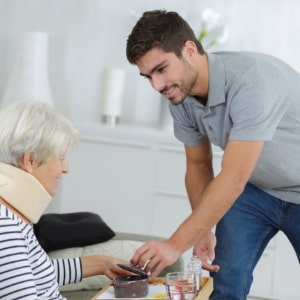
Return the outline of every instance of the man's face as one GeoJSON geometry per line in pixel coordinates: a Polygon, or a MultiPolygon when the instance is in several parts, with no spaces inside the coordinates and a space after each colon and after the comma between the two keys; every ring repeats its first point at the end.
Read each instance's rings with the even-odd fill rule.
{"type": "Polygon", "coordinates": [[[153,88],[159,92],[165,97],[174,105],[182,103],[185,98],[192,93],[192,90],[196,82],[197,74],[185,53],[184,49],[181,58],[179,58],[172,52],[165,52],[158,48],[153,48],[140,58],[136,63],[139,69],[141,76],[148,78],[153,88]]]}

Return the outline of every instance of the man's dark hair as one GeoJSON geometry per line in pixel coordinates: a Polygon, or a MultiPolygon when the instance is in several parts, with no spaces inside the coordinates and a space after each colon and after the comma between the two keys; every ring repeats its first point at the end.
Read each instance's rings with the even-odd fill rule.
{"type": "Polygon", "coordinates": [[[145,11],[141,17],[137,22],[127,40],[127,44],[126,53],[128,61],[133,65],[140,58],[150,50],[156,47],[161,49],[166,52],[174,52],[176,56],[181,57],[183,47],[186,41],[192,41],[197,45],[198,53],[203,54],[204,52],[203,47],[196,37],[193,31],[187,22],[175,12],[168,12],[164,10],[145,11]]]}

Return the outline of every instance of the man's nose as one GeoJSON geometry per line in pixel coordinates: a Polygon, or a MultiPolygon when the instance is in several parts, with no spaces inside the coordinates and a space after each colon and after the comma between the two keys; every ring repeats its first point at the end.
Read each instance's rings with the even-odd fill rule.
{"type": "Polygon", "coordinates": [[[153,76],[152,79],[152,86],[156,91],[161,92],[165,87],[164,81],[162,76],[153,76]]]}

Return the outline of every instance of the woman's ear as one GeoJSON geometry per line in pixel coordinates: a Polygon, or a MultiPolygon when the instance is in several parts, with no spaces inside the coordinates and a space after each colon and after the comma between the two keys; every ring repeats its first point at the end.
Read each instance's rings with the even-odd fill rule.
{"type": "Polygon", "coordinates": [[[21,160],[22,165],[22,169],[27,172],[30,173],[32,173],[34,165],[34,161],[32,157],[32,153],[30,152],[25,152],[21,160]]]}

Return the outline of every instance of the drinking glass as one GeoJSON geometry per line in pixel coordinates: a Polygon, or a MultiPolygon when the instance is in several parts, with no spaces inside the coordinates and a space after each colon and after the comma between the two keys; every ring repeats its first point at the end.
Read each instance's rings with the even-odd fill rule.
{"type": "Polygon", "coordinates": [[[194,274],[193,273],[185,272],[172,272],[166,274],[166,282],[165,280],[167,294],[169,300],[194,300],[196,296],[196,279],[194,274]]]}

